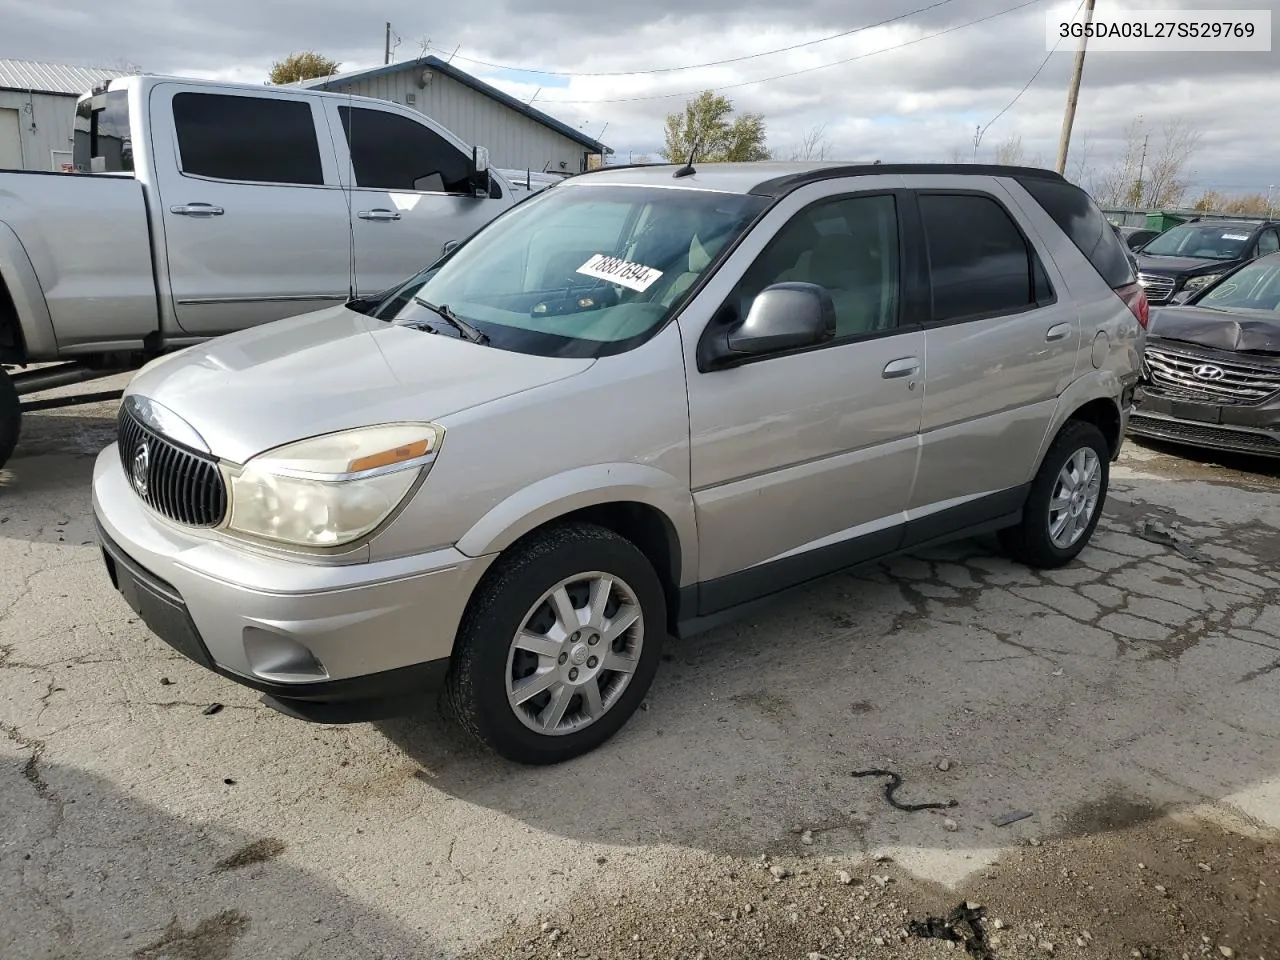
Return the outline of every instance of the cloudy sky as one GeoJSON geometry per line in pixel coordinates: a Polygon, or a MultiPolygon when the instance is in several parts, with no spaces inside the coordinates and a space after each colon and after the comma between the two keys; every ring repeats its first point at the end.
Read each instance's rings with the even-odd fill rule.
{"type": "MultiPolygon", "coordinates": [[[[770,146],[786,153],[820,125],[833,158],[936,161],[973,156],[975,127],[986,126],[977,155],[988,161],[1002,142],[1020,136],[1027,161],[1053,165],[1075,42],[1067,40],[1046,62],[1046,13],[1063,9],[1062,0],[652,0],[637,5],[596,0],[510,0],[449,4],[386,0],[373,4],[336,0],[227,0],[199,5],[171,0],[120,0],[105,7],[97,0],[0,0],[0,56],[106,66],[132,64],[153,72],[262,82],[272,62],[294,50],[314,49],[341,61],[343,71],[382,63],[385,20],[398,38],[394,59],[411,59],[424,50],[455,58],[452,62],[611,144],[624,160],[661,149],[663,117],[701,89],[723,90],[740,110],[760,111],[766,118],[770,146]],[[897,21],[821,42],[812,41],[897,17],[897,21]],[[993,121],[1044,64],[1034,82],[998,120],[993,121]]],[[[1073,138],[1072,169],[1104,170],[1122,150],[1126,126],[1139,116],[1155,142],[1164,123],[1181,117],[1203,132],[1189,171],[1193,194],[1208,188],[1234,193],[1280,191],[1280,152],[1275,125],[1280,52],[1194,54],[1089,52],[1073,138]]],[[[1096,0],[1099,19],[1136,9],[1276,8],[1275,0],[1096,0]]]]}

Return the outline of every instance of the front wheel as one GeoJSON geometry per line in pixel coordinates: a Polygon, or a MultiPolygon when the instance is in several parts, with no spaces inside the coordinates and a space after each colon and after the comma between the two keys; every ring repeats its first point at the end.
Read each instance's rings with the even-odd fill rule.
{"type": "Polygon", "coordinates": [[[15,386],[7,371],[0,367],[0,469],[4,466],[15,449],[19,437],[21,422],[21,403],[15,386]]]}
{"type": "Polygon", "coordinates": [[[450,701],[460,722],[483,743],[509,760],[530,764],[558,763],[596,748],[620,729],[640,704],[656,673],[666,621],[664,594],[657,576],[643,553],[624,537],[594,524],[571,523],[546,530],[515,546],[481,583],[460,627],[448,684],[450,701]]]}
{"type": "Polygon", "coordinates": [[[1073,560],[1089,541],[1100,518],[1109,482],[1109,452],[1105,438],[1095,425],[1081,421],[1071,421],[1066,424],[1053,443],[1032,483],[1021,524],[999,532],[1001,543],[1013,557],[1034,568],[1049,569],[1063,566],[1073,560]]]}

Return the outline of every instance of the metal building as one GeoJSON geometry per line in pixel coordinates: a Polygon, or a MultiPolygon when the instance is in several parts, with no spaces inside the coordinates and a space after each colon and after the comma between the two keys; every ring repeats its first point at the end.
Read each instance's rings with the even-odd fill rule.
{"type": "Polygon", "coordinates": [[[403,104],[424,113],[468,143],[488,148],[492,167],[539,172],[582,172],[612,151],[589,135],[536,109],[436,57],[425,56],[418,59],[304,82],[301,86],[381,99],[403,104]]]}
{"type": "Polygon", "coordinates": [[[72,162],[72,141],[77,97],[112,78],[126,75],[125,71],[7,59],[0,59],[0,169],[44,171],[68,171],[72,162]]]}

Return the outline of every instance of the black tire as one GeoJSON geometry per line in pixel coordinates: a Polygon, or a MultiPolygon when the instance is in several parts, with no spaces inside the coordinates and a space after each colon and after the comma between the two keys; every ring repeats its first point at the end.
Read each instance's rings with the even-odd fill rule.
{"type": "Polygon", "coordinates": [[[4,466],[14,451],[19,437],[21,424],[21,409],[20,400],[14,384],[6,371],[0,367],[0,469],[4,466]]]}
{"type": "Polygon", "coordinates": [[[1061,567],[1074,560],[1091,538],[1102,513],[1109,483],[1110,449],[1100,429],[1091,423],[1073,420],[1064,426],[1050,447],[1032,483],[1024,510],[1023,519],[1019,525],[1000,531],[999,538],[1004,549],[1014,558],[1035,569],[1052,569],[1061,567]],[[1087,448],[1094,452],[1100,465],[1101,483],[1096,505],[1082,535],[1071,545],[1062,547],[1054,543],[1050,535],[1050,502],[1053,497],[1059,474],[1075,453],[1087,448]]]}
{"type": "Polygon", "coordinates": [[[610,530],[593,524],[576,522],[550,527],[513,546],[484,577],[463,616],[446,685],[451,706],[462,727],[499,755],[516,762],[533,765],[558,763],[591,751],[614,735],[640,706],[656,672],[666,631],[666,612],[663,588],[650,562],[634,544],[610,530]],[[563,579],[595,571],[622,579],[633,591],[642,616],[642,644],[631,679],[611,707],[593,722],[576,731],[555,735],[536,732],[523,723],[508,700],[506,685],[510,647],[531,608],[544,594],[563,579]]]}

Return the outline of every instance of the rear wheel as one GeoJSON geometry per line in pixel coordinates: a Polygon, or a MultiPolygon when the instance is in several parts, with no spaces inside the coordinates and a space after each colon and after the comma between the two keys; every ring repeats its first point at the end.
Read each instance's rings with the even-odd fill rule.
{"type": "Polygon", "coordinates": [[[500,560],[478,589],[460,628],[448,685],[451,702],[461,724],[486,745],[508,759],[529,764],[556,763],[595,749],[622,727],[642,701],[656,671],[666,621],[663,591],[653,568],[637,546],[609,530],[592,524],[574,523],[551,528],[530,538],[500,560]]]}
{"type": "Polygon", "coordinates": [[[1100,518],[1109,482],[1109,450],[1104,436],[1095,424],[1069,420],[1052,444],[1031,486],[1021,524],[1000,532],[1001,543],[1012,556],[1033,568],[1050,569],[1063,566],[1075,558],[1089,541],[1100,518]]]}
{"type": "Polygon", "coordinates": [[[21,422],[21,405],[15,386],[6,369],[0,368],[0,467],[3,467],[15,449],[19,437],[21,422]]]}

